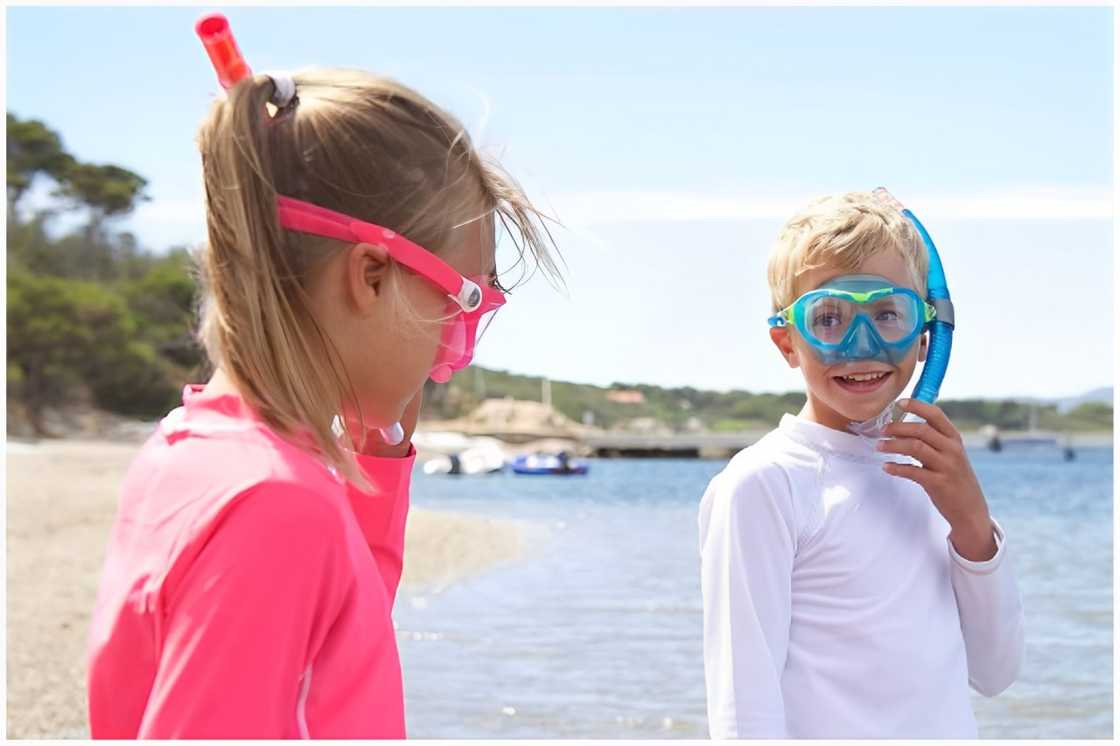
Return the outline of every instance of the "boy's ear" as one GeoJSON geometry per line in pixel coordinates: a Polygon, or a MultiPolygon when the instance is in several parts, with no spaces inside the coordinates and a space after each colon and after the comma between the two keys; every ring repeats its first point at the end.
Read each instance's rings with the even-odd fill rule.
{"type": "Polygon", "coordinates": [[[346,286],[351,300],[359,310],[366,311],[381,294],[382,283],[385,279],[389,268],[390,259],[387,248],[378,245],[359,243],[350,248],[346,258],[346,286]]]}
{"type": "Polygon", "coordinates": [[[920,338],[920,344],[918,354],[918,362],[925,362],[928,350],[928,333],[923,333],[920,338]]]}
{"type": "Polygon", "coordinates": [[[798,352],[792,341],[789,329],[788,327],[771,327],[769,331],[772,341],[782,354],[790,368],[799,368],[799,363],[798,352]]]}

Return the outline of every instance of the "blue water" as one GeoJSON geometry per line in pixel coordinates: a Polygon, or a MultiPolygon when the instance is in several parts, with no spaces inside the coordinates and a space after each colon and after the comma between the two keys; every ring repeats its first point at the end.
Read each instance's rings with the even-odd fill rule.
{"type": "MultiPolygon", "coordinates": [[[[721,469],[724,462],[673,460],[594,460],[588,477],[560,479],[504,475],[482,478],[426,477],[417,468],[412,496],[416,506],[525,521],[530,544],[525,557],[443,590],[403,592],[395,613],[404,671],[410,737],[607,738],[703,738],[707,736],[701,649],[701,615],[696,514],[698,501],[709,479],[721,469]]],[[[1009,448],[999,455],[977,450],[971,454],[993,513],[1007,532],[1026,612],[1027,650],[1020,680],[996,699],[973,696],[982,736],[1004,738],[1112,738],[1112,449],[1081,449],[1075,462],[1065,463],[1054,448],[1009,448]]]]}

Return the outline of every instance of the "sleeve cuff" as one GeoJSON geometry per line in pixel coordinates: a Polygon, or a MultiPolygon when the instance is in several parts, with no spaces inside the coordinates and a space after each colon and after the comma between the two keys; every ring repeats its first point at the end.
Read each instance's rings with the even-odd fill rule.
{"type": "Polygon", "coordinates": [[[988,574],[996,570],[1001,562],[1004,555],[1005,536],[1003,530],[996,520],[991,519],[997,550],[993,557],[984,561],[974,561],[966,559],[959,554],[948,537],[946,539],[950,556],[959,567],[968,572],[979,575],[988,574]]]}
{"type": "Polygon", "coordinates": [[[415,447],[410,444],[408,453],[403,457],[386,457],[355,454],[355,459],[372,487],[371,495],[396,495],[407,485],[410,479],[416,456],[415,447]]]}

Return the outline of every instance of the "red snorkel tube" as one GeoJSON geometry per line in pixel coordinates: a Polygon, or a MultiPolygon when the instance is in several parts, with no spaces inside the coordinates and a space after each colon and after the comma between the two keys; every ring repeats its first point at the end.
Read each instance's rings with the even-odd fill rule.
{"type": "Polygon", "coordinates": [[[234,38],[227,18],[219,13],[212,13],[203,16],[196,22],[195,29],[211,61],[223,88],[228,89],[244,78],[251,75],[251,70],[243,58],[234,38]]]}

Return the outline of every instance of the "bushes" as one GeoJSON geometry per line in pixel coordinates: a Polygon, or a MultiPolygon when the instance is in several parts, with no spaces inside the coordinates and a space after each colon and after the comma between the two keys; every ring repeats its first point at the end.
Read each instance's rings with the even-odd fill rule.
{"type": "Polygon", "coordinates": [[[1043,426],[1058,429],[1103,431],[1112,429],[1113,417],[1113,406],[1102,402],[1088,402],[1080,405],[1064,415],[1060,422],[1052,424],[1043,419],[1043,426]]]}
{"type": "MultiPolygon", "coordinates": [[[[8,272],[8,396],[23,403],[34,430],[43,433],[41,417],[45,407],[71,402],[86,393],[96,405],[113,412],[142,417],[156,417],[175,404],[183,372],[159,355],[145,336],[157,335],[142,316],[136,316],[121,293],[95,282],[34,274],[16,267],[8,272]]],[[[175,333],[180,334],[187,330],[179,327],[175,333]]]]}
{"type": "Polygon", "coordinates": [[[122,282],[120,288],[132,314],[139,320],[139,338],[168,362],[179,368],[196,371],[204,364],[204,356],[194,337],[196,286],[191,274],[191,260],[186,251],[178,250],[153,262],[146,273],[136,279],[122,282]]]}
{"type": "Polygon", "coordinates": [[[178,404],[181,388],[174,382],[183,374],[164,360],[146,343],[130,341],[104,355],[106,365],[89,383],[96,404],[103,409],[120,414],[150,419],[165,413],[178,404]]]}

